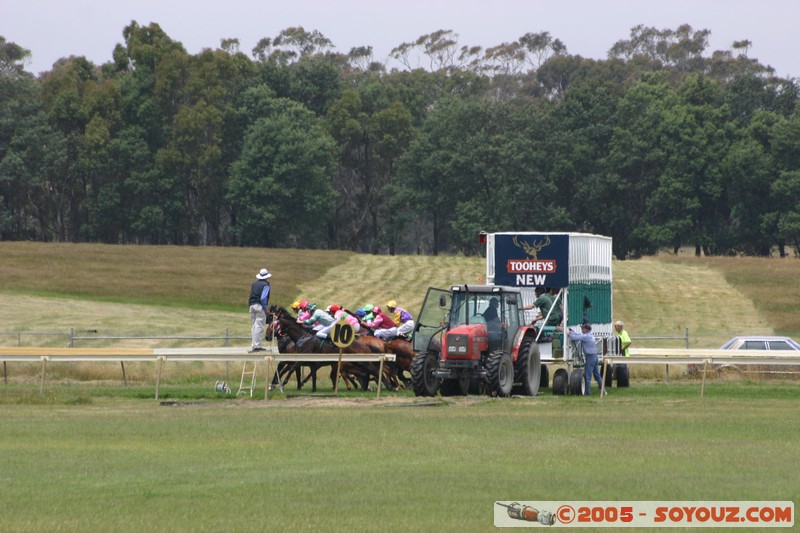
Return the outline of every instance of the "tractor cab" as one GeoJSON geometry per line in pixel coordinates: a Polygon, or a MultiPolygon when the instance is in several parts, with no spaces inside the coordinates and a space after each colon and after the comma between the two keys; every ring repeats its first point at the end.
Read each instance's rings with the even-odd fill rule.
{"type": "Polygon", "coordinates": [[[502,287],[477,286],[479,287],[455,286],[451,288],[453,294],[449,321],[451,328],[461,325],[476,324],[485,324],[488,335],[488,351],[503,350],[509,351],[513,336],[520,324],[520,314],[518,306],[519,299],[516,292],[505,292],[502,287]]]}
{"type": "Polygon", "coordinates": [[[447,290],[430,288],[418,315],[413,338],[413,347],[417,354],[412,365],[412,378],[415,394],[429,396],[441,391],[443,395],[465,394],[469,391],[478,392],[484,391],[501,396],[510,395],[515,385],[521,394],[535,395],[538,390],[540,375],[540,357],[533,331],[524,324],[520,290],[514,287],[479,285],[456,285],[447,290]]]}
{"type": "Polygon", "coordinates": [[[454,349],[445,351],[445,357],[462,355],[458,334],[466,334],[474,340],[481,339],[486,346],[481,351],[485,353],[498,350],[509,351],[516,332],[521,325],[522,312],[519,306],[521,301],[517,290],[505,287],[478,285],[474,286],[456,285],[447,290],[433,288],[429,289],[417,320],[416,330],[413,337],[413,344],[415,352],[434,351],[441,351],[443,342],[451,332],[454,336],[444,342],[454,349]]]}

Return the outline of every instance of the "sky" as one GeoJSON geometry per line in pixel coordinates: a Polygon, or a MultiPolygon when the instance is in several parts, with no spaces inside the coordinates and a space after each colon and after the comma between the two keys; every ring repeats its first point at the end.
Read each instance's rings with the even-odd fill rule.
{"type": "Polygon", "coordinates": [[[26,70],[35,74],[49,70],[60,57],[83,56],[98,65],[110,61],[115,44],[123,42],[122,29],[133,20],[144,26],[157,22],[171,39],[181,42],[189,54],[196,54],[205,48],[218,49],[221,39],[238,38],[241,51],[249,55],[260,38],[274,38],[285,28],[301,26],[307,31],[317,30],[334,44],[334,50],[345,54],[356,46],[372,46],[374,60],[400,67],[388,57],[392,48],[440,29],[455,31],[460,45],[489,47],[514,41],[525,34],[546,31],[566,45],[569,54],[602,60],[616,41],[630,38],[630,29],[639,24],[660,29],[673,29],[688,23],[695,30],[708,29],[711,33],[706,56],[715,50],[728,50],[734,41],[751,40],[748,56],[774,68],[778,76],[800,78],[800,0],[400,0],[392,2],[375,0],[0,0],[0,36],[33,52],[26,70]]]}

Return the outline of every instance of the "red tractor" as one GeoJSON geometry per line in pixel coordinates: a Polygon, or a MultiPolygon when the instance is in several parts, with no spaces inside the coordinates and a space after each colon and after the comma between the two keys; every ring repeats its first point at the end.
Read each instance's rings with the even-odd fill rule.
{"type": "Polygon", "coordinates": [[[412,342],[416,353],[412,366],[412,384],[416,396],[434,396],[438,391],[444,396],[487,393],[498,396],[517,394],[535,396],[540,386],[541,366],[540,354],[533,329],[525,325],[520,288],[481,285],[477,286],[457,285],[448,290],[429,288],[417,321],[412,342]]]}

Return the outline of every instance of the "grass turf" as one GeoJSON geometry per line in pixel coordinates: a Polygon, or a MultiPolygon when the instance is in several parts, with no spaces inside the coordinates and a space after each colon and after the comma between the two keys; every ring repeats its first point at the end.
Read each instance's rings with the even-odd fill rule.
{"type": "Polygon", "coordinates": [[[5,405],[0,444],[4,465],[0,475],[0,507],[5,531],[218,531],[222,529],[402,531],[490,531],[495,500],[796,500],[800,423],[797,402],[782,399],[795,384],[778,382],[769,387],[747,382],[710,384],[705,398],[699,398],[697,383],[676,385],[646,384],[599,399],[544,396],[533,399],[454,401],[428,407],[414,407],[373,400],[315,407],[303,402],[214,402],[168,407],[139,400],[103,398],[82,405],[5,405]]]}

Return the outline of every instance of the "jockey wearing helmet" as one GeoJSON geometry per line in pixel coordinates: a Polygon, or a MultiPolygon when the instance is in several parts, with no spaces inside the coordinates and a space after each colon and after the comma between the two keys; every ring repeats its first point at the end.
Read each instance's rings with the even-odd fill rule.
{"type": "Polygon", "coordinates": [[[369,322],[373,320],[374,319],[374,315],[373,311],[374,307],[372,304],[367,304],[363,306],[363,311],[365,312],[365,316],[361,318],[363,322],[369,322]]]}
{"type": "Polygon", "coordinates": [[[359,319],[348,312],[340,306],[336,304],[330,306],[329,311],[334,317],[334,319],[338,322],[343,320],[352,326],[355,333],[358,333],[360,330],[360,323],[359,319]]]}
{"type": "Polygon", "coordinates": [[[373,307],[374,319],[365,324],[374,331],[375,336],[384,340],[388,340],[397,335],[397,327],[394,322],[394,319],[384,312],[382,311],[380,307],[373,307]]]}
{"type": "Polygon", "coordinates": [[[330,332],[337,321],[344,320],[351,325],[356,333],[360,330],[360,325],[357,319],[345,311],[338,304],[331,304],[326,310],[327,313],[333,317],[333,322],[323,327],[317,332],[316,337],[325,338],[330,335],[330,332]]]}
{"type": "Polygon", "coordinates": [[[413,331],[415,324],[412,315],[407,311],[397,306],[396,300],[389,300],[387,303],[387,308],[389,312],[393,314],[394,323],[398,327],[397,335],[402,336],[409,336],[413,331]]]}
{"type": "Polygon", "coordinates": [[[308,310],[309,304],[308,300],[300,300],[298,309],[300,310],[297,320],[298,323],[301,323],[311,316],[311,311],[308,310]]]}
{"type": "Polygon", "coordinates": [[[312,326],[312,329],[316,332],[316,336],[322,339],[327,338],[327,333],[335,322],[333,317],[325,311],[318,309],[315,304],[312,303],[307,306],[306,310],[311,313],[309,317],[301,322],[305,326],[312,326]]]}

